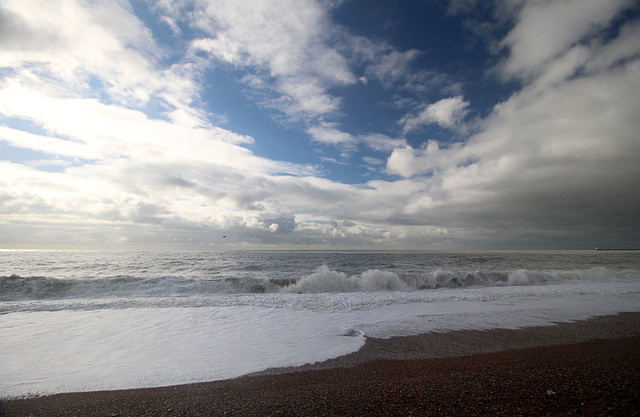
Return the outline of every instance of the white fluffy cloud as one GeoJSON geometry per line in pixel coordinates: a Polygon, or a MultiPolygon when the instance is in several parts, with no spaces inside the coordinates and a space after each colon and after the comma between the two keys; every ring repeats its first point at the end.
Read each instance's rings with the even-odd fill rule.
{"type": "Polygon", "coordinates": [[[446,128],[455,128],[460,126],[464,118],[467,114],[467,109],[470,103],[460,96],[441,99],[434,103],[423,106],[418,112],[406,116],[401,119],[400,123],[405,133],[414,131],[425,125],[432,124],[436,124],[446,128]]]}
{"type": "Polygon", "coordinates": [[[609,1],[595,0],[561,0],[557,1],[527,1],[519,14],[516,26],[503,40],[502,45],[509,48],[510,54],[504,68],[506,75],[518,77],[528,77],[538,75],[550,62],[563,54],[580,41],[606,27],[615,15],[633,3],[631,0],[609,1]]]}
{"type": "Polygon", "coordinates": [[[80,90],[87,89],[86,83],[92,74],[99,74],[109,95],[117,100],[133,104],[147,103],[150,95],[162,88],[158,79],[149,79],[150,69],[154,60],[161,53],[154,43],[151,33],[131,12],[130,5],[116,0],[94,4],[65,0],[58,2],[9,0],[3,3],[2,16],[5,35],[1,44],[4,51],[0,58],[0,66],[18,68],[24,71],[40,70],[80,90]]]}
{"type": "Polygon", "coordinates": [[[339,109],[340,100],[327,91],[331,86],[354,84],[358,79],[351,72],[344,57],[324,40],[331,37],[332,28],[327,19],[328,4],[309,0],[302,2],[289,0],[243,1],[193,0],[193,6],[196,10],[191,23],[212,37],[193,41],[192,48],[207,52],[213,57],[236,66],[252,69],[261,80],[261,86],[274,90],[281,95],[275,100],[269,100],[266,104],[282,111],[290,117],[313,118],[334,112],[339,109]]]}
{"type": "Polygon", "coordinates": [[[197,99],[197,83],[189,62],[160,66],[160,49],[126,2],[102,2],[95,7],[81,2],[64,1],[58,13],[48,10],[50,3],[10,2],[2,4],[3,29],[14,31],[0,46],[3,50],[1,66],[11,69],[0,82],[0,115],[5,119],[29,124],[33,133],[8,125],[0,126],[0,141],[13,147],[50,155],[53,159],[2,163],[2,230],[24,229],[22,234],[13,234],[14,239],[58,245],[65,231],[85,227],[95,229],[103,243],[112,244],[128,241],[169,243],[172,237],[158,238],[157,232],[168,230],[179,235],[181,230],[219,230],[231,227],[253,228],[252,224],[266,224],[264,230],[269,233],[286,231],[285,223],[265,220],[279,218],[281,210],[277,204],[261,201],[278,192],[271,189],[270,175],[307,175],[314,172],[312,168],[258,157],[245,147],[255,139],[211,125],[200,110],[190,104],[197,99]],[[154,118],[144,111],[149,102],[159,103],[163,112],[154,118]],[[56,173],[39,170],[43,164],[60,167],[56,173]],[[43,224],[48,233],[39,229],[43,224]]]}
{"type": "MultiPolygon", "coordinates": [[[[628,239],[640,226],[629,208],[640,207],[636,180],[640,175],[637,133],[640,129],[640,23],[631,20],[616,33],[602,33],[614,17],[632,2],[562,1],[525,2],[510,33],[501,41],[509,56],[494,69],[506,78],[518,77],[524,86],[478,121],[474,134],[455,144],[425,138],[422,147],[380,132],[349,133],[337,123],[342,102],[335,90],[354,85],[362,75],[383,88],[421,84],[426,89],[437,78],[446,89],[456,83],[410,68],[420,53],[414,50],[400,52],[390,46],[349,35],[330,22],[330,3],[281,1],[208,1],[162,2],[154,5],[162,23],[177,37],[190,30],[203,34],[171,58],[124,0],[93,2],[62,0],[54,6],[49,2],[4,0],[0,12],[0,141],[3,147],[26,151],[29,156],[0,161],[0,226],[3,245],[105,244],[207,245],[223,234],[229,234],[224,243],[253,244],[405,246],[511,244],[520,239],[568,246],[597,234],[628,239]],[[320,177],[316,167],[258,157],[251,148],[260,140],[216,126],[200,106],[201,74],[214,64],[242,68],[246,87],[265,94],[261,105],[279,109],[288,119],[303,120],[300,137],[353,152],[360,145],[378,153],[360,158],[373,170],[387,154],[385,179],[350,185],[320,177]]],[[[472,102],[457,92],[441,94],[442,100],[420,106],[408,101],[402,108],[417,108],[396,125],[403,133],[416,133],[430,123],[461,133],[472,102]]]]}
{"type": "Polygon", "coordinates": [[[387,168],[390,173],[397,174],[406,177],[427,173],[446,164],[441,158],[444,153],[451,154],[451,152],[441,151],[437,141],[431,140],[426,143],[425,146],[419,149],[415,149],[410,146],[394,149],[387,162],[387,168]]]}

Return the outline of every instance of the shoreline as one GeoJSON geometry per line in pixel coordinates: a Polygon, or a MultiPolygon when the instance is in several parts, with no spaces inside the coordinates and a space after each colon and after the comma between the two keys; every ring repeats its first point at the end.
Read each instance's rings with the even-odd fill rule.
{"type": "Polygon", "coordinates": [[[367,338],[364,346],[359,350],[350,354],[318,363],[292,367],[274,368],[250,374],[245,376],[275,375],[299,371],[341,368],[356,366],[377,360],[414,360],[448,358],[500,352],[509,350],[572,344],[599,339],[616,339],[640,336],[640,312],[627,312],[601,316],[595,316],[584,320],[568,322],[560,322],[549,325],[526,327],[514,329],[465,330],[438,332],[408,336],[393,337],[388,339],[367,338]]]}
{"type": "Polygon", "coordinates": [[[635,415],[640,409],[640,313],[621,313],[617,315],[597,317],[582,321],[519,329],[471,330],[384,339],[368,339],[364,347],[355,353],[320,363],[300,367],[271,369],[235,379],[158,388],[59,394],[48,396],[0,401],[0,416],[55,416],[60,415],[107,416],[172,415],[391,415],[395,414],[444,415],[506,412],[513,415],[604,414],[635,415]]]}

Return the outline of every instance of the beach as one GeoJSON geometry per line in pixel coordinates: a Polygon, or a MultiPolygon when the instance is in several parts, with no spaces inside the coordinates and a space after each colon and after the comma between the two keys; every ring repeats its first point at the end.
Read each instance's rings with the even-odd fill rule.
{"type": "Polygon", "coordinates": [[[303,415],[607,415],[631,416],[640,413],[640,313],[622,313],[577,322],[519,329],[445,332],[387,339],[368,339],[364,347],[355,353],[321,363],[293,368],[275,369],[235,379],[160,388],[61,394],[3,401],[0,406],[0,416],[122,416],[303,415]]]}

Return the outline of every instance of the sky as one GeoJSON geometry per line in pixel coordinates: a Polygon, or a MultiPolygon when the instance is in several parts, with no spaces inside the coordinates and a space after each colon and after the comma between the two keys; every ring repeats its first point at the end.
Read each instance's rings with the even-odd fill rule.
{"type": "Polygon", "coordinates": [[[640,2],[628,0],[366,0],[2,0],[0,7],[0,248],[222,249],[227,248],[380,249],[576,249],[640,247],[640,2]]]}

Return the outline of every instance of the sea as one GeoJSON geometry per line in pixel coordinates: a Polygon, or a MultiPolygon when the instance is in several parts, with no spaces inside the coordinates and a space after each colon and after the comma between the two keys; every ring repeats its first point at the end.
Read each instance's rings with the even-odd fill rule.
{"type": "Polygon", "coordinates": [[[154,387],[233,378],[271,368],[295,366],[323,361],[358,351],[369,337],[386,338],[447,331],[544,326],[618,313],[640,311],[640,251],[494,251],[490,252],[274,251],[168,252],[136,251],[0,250],[0,399],[68,392],[154,387]]]}

